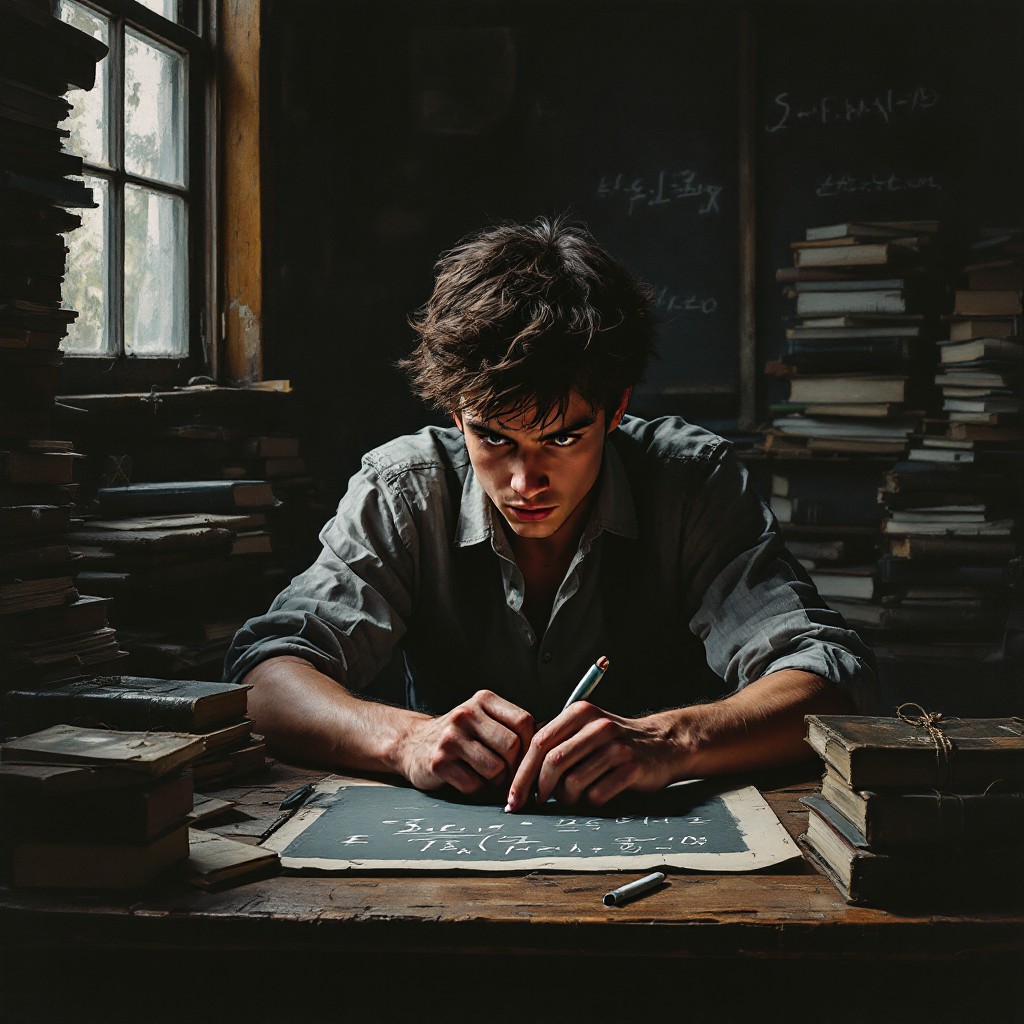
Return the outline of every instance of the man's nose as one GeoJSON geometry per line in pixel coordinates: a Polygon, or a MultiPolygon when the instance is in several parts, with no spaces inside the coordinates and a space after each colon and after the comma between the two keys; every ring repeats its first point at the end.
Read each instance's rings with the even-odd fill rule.
{"type": "Polygon", "coordinates": [[[536,459],[526,457],[518,460],[513,470],[511,481],[511,486],[517,495],[528,501],[549,487],[549,479],[536,459]]]}

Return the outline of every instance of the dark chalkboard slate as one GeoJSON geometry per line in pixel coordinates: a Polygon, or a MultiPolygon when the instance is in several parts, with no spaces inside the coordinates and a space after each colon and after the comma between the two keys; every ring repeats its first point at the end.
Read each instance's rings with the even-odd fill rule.
{"type": "Polygon", "coordinates": [[[544,869],[589,871],[636,870],[660,866],[713,871],[756,870],[800,854],[760,794],[752,787],[711,792],[699,785],[680,785],[643,797],[632,795],[617,803],[613,812],[569,813],[555,802],[516,814],[505,814],[501,806],[480,804],[404,788],[370,785],[347,785],[335,778],[323,781],[301,811],[263,845],[280,853],[284,867],[317,870],[462,870],[500,872],[544,869]]]}
{"type": "Polygon", "coordinates": [[[782,315],[792,311],[774,278],[775,268],[793,264],[789,243],[802,238],[808,226],[867,220],[937,219],[941,226],[939,244],[952,255],[981,228],[1024,224],[1024,194],[1020,177],[1024,154],[1024,6],[1014,0],[882,0],[826,5],[810,0],[776,0],[760,11],[757,24],[758,78],[756,111],[758,243],[758,328],[761,363],[779,352],[783,339],[782,315]]]}

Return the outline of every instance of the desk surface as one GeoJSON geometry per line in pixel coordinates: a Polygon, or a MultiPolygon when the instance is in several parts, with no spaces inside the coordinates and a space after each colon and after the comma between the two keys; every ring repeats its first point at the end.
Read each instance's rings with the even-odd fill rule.
{"type": "MultiPolygon", "coordinates": [[[[600,897],[622,880],[623,875],[538,873],[515,876],[395,876],[275,877],[218,893],[202,892],[178,877],[142,894],[117,895],[0,889],[0,948],[145,947],[157,949],[316,950],[453,951],[549,954],[611,954],[660,957],[973,958],[1014,956],[1024,950],[1024,915],[1015,909],[979,912],[914,914],[847,906],[830,882],[804,861],[794,861],[764,874],[672,874],[669,887],[624,907],[604,908],[600,897]]],[[[215,794],[238,802],[234,820],[210,830],[252,844],[276,817],[281,799],[291,790],[324,774],[277,764],[248,785],[215,794]]],[[[797,799],[817,786],[805,776],[760,780],[760,788],[793,837],[805,830],[806,814],[797,799]]]]}

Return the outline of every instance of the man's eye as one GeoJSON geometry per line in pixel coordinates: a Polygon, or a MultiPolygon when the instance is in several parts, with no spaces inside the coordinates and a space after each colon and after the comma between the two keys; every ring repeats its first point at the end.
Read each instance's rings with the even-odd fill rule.
{"type": "Polygon", "coordinates": [[[496,447],[502,446],[507,443],[507,439],[499,435],[484,435],[480,438],[485,445],[496,447]]]}
{"type": "Polygon", "coordinates": [[[576,443],[579,439],[579,435],[560,435],[550,439],[553,445],[557,447],[564,448],[570,447],[576,443]]]}

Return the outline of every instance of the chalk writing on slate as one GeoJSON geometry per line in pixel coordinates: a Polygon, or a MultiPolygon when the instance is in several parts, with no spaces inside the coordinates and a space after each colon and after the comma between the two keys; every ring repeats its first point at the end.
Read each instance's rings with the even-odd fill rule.
{"type": "Polygon", "coordinates": [[[661,170],[655,174],[647,176],[632,176],[622,173],[600,177],[595,194],[601,199],[618,198],[625,203],[628,215],[633,215],[634,211],[646,207],[664,207],[682,201],[688,201],[698,215],[721,212],[718,200],[724,186],[700,181],[696,172],[692,170],[673,171],[661,170]]]}
{"type": "Polygon", "coordinates": [[[668,286],[656,286],[654,288],[654,297],[653,304],[660,313],[666,313],[694,312],[704,314],[713,314],[718,308],[718,300],[712,296],[702,297],[682,290],[676,293],[671,292],[668,286]]]}
{"type": "Polygon", "coordinates": [[[936,179],[936,175],[901,176],[895,173],[882,173],[860,176],[848,174],[828,175],[817,183],[814,194],[821,198],[825,198],[861,192],[895,192],[924,189],[941,190],[942,186],[936,179]]]}
{"type": "Polygon", "coordinates": [[[775,95],[772,108],[776,121],[765,125],[766,132],[772,133],[800,126],[822,126],[857,123],[863,120],[892,124],[933,107],[939,102],[939,94],[934,88],[922,86],[906,90],[886,89],[870,95],[851,96],[840,93],[833,93],[812,97],[797,97],[786,90],[775,95]]]}
{"type": "Polygon", "coordinates": [[[759,868],[796,854],[793,845],[756,790],[750,787],[714,794],[684,785],[630,800],[638,809],[636,813],[569,814],[555,802],[517,815],[505,814],[500,806],[467,803],[416,790],[381,786],[345,785],[327,780],[298,814],[264,844],[282,854],[285,867],[345,870],[372,868],[518,870],[546,867],[585,870],[625,870],[663,864],[688,867],[705,860],[707,870],[731,870],[722,860],[759,868]]]}

